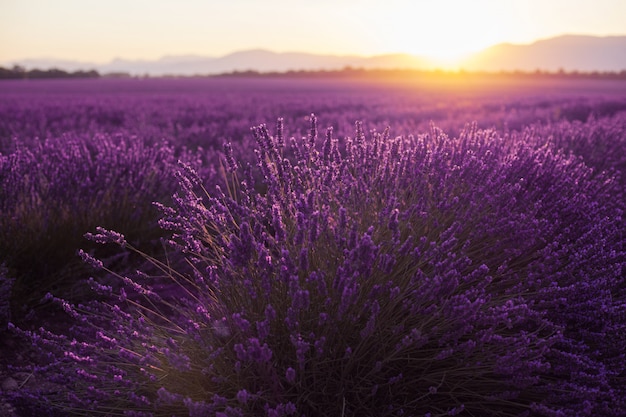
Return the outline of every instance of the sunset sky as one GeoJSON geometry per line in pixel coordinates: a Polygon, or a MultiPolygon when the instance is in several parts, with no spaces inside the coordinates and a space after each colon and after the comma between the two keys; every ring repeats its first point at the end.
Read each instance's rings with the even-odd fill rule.
{"type": "Polygon", "coordinates": [[[109,61],[116,57],[130,59],[154,59],[167,55],[194,55],[219,56],[236,51],[259,48],[280,52],[297,51],[340,55],[349,54],[370,55],[401,52],[452,60],[465,54],[502,42],[529,43],[535,40],[563,34],[626,35],[626,1],[622,0],[374,0],[112,0],[0,0],[0,62],[30,58],[70,59],[98,63],[109,61]]]}

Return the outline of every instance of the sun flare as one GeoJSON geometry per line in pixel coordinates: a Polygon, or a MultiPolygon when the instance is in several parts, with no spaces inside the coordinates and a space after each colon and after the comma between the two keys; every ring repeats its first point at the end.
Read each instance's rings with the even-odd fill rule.
{"type": "Polygon", "coordinates": [[[469,55],[491,45],[478,42],[473,44],[469,42],[464,43],[459,42],[455,39],[443,38],[433,39],[428,41],[427,45],[424,45],[423,42],[418,42],[398,41],[397,48],[404,52],[426,58],[434,63],[449,66],[453,66],[469,55]]]}
{"type": "Polygon", "coordinates": [[[404,14],[394,16],[394,24],[389,27],[386,36],[380,41],[386,43],[387,47],[395,51],[417,55],[431,60],[436,64],[446,67],[453,67],[468,55],[495,44],[502,42],[503,36],[503,29],[501,21],[495,14],[497,9],[480,6],[485,1],[471,2],[452,0],[445,0],[434,2],[396,0],[395,3],[401,3],[404,14]]]}

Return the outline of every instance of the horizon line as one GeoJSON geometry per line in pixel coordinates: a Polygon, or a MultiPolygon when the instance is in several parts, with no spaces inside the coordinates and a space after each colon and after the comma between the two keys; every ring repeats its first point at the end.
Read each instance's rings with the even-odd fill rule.
{"type": "MultiPolygon", "coordinates": [[[[182,53],[178,54],[166,53],[154,58],[131,58],[120,56],[115,56],[107,60],[99,61],[95,61],[83,60],[79,58],[70,58],[50,56],[35,56],[20,58],[9,59],[0,61],[1,65],[24,61],[42,61],[47,60],[64,61],[82,64],[95,65],[103,65],[112,63],[116,61],[147,62],[151,62],[174,58],[192,58],[219,59],[240,53],[253,52],[265,52],[280,55],[297,54],[317,56],[339,57],[372,58],[376,57],[400,55],[425,59],[431,61],[441,61],[441,59],[430,56],[425,53],[421,54],[412,52],[390,51],[371,54],[350,53],[316,52],[312,52],[300,50],[278,50],[262,46],[233,50],[220,55],[216,55],[197,53],[182,53]]],[[[518,46],[529,46],[544,41],[561,38],[568,37],[610,38],[615,37],[626,37],[626,33],[620,34],[599,35],[595,34],[571,33],[565,33],[563,34],[540,38],[527,42],[514,42],[506,41],[495,43],[465,54],[466,57],[480,53],[491,48],[503,45],[518,46]]]]}

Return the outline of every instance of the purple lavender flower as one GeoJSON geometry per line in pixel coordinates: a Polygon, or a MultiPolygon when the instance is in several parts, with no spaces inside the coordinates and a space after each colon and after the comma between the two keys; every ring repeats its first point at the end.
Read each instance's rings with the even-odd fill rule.
{"type": "MultiPolygon", "coordinates": [[[[36,371],[62,383],[68,393],[44,400],[61,410],[99,406],[105,413],[125,407],[137,413],[205,415],[493,415],[533,413],[540,415],[619,415],[623,411],[624,337],[622,272],[625,264],[621,194],[624,188],[615,175],[595,172],[582,162],[547,143],[542,130],[506,133],[469,126],[454,138],[433,127],[425,135],[390,137],[388,133],[367,137],[365,124],[357,123],[354,140],[317,142],[317,119],[313,115],[308,135],[284,145],[282,120],[274,138],[263,125],[253,129],[258,167],[243,184],[236,179],[244,164],[229,172],[220,187],[207,187],[191,169],[179,170],[179,191],[162,210],[172,253],[164,260],[144,256],[148,275],[113,274],[123,288],[101,285],[103,296],[111,287],[111,298],[78,305],[52,296],[53,304],[72,317],[75,325],[67,336],[44,331],[30,332],[11,326],[39,346],[45,365],[36,371]],[[168,279],[171,290],[160,292],[153,282],[168,279]],[[128,397],[110,396],[115,391],[128,393],[128,397]]],[[[121,234],[102,228],[90,236],[98,242],[112,242],[134,248],[121,234]]]]}

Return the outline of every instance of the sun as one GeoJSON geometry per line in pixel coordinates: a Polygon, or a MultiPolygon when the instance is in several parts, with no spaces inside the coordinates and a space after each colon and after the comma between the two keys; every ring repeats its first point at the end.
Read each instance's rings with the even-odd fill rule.
{"type": "Polygon", "coordinates": [[[439,38],[431,39],[426,42],[418,40],[413,42],[401,41],[398,42],[398,49],[407,53],[427,58],[435,63],[453,65],[469,55],[480,50],[486,46],[484,43],[478,42],[473,43],[466,40],[462,42],[455,38],[447,38],[441,35],[439,38]]]}
{"type": "Polygon", "coordinates": [[[470,2],[464,0],[412,1],[390,0],[397,6],[401,6],[402,13],[393,15],[393,19],[381,41],[390,50],[412,54],[426,58],[442,67],[453,67],[470,54],[500,42],[503,37],[504,29],[500,20],[497,16],[497,8],[491,7],[489,0],[470,2]]]}

